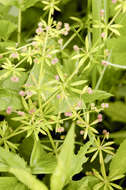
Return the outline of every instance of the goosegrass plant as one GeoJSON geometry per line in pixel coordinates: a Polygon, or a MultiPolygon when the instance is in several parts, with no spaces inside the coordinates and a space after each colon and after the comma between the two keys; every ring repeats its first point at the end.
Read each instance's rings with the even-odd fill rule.
{"type": "Polygon", "coordinates": [[[123,141],[117,151],[114,146],[115,142],[111,139],[111,135],[104,127],[104,110],[109,109],[108,98],[113,96],[112,91],[105,91],[103,86],[105,78],[105,74],[115,69],[124,70],[126,67],[124,63],[117,63],[113,62],[113,48],[111,45],[113,41],[121,39],[122,35],[123,22],[126,12],[126,0],[87,0],[86,20],[71,16],[72,24],[65,22],[55,20],[54,15],[55,11],[61,11],[62,0],[46,0],[40,2],[36,0],[23,1],[13,0],[0,1],[4,7],[12,6],[16,6],[18,10],[17,28],[15,45],[11,46],[7,45],[6,50],[2,50],[0,54],[1,61],[0,80],[0,108],[1,114],[4,118],[0,125],[0,170],[1,174],[0,181],[0,189],[16,190],[17,188],[21,190],[49,190],[75,190],[105,190],[124,189],[121,185],[125,179],[126,167],[125,163],[126,159],[126,140],[123,141]],[[43,6],[42,15],[32,38],[28,39],[24,43],[22,32],[22,13],[38,2],[43,6]],[[75,176],[81,172],[83,172],[83,176],[79,181],[74,180],[75,176]],[[83,169],[89,164],[91,169],[86,171],[83,169]],[[73,43],[77,40],[80,43],[73,43]],[[82,31],[86,32],[82,36],[82,31]],[[93,164],[96,163],[97,167],[93,164]]]}

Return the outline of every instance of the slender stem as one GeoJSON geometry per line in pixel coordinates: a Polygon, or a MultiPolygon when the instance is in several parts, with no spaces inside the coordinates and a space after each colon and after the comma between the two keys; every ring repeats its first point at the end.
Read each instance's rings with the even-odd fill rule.
{"type": "Polygon", "coordinates": [[[104,68],[97,83],[95,89],[96,91],[98,89],[102,80],[107,67],[108,66],[104,66],[104,68]]]}
{"type": "Polygon", "coordinates": [[[64,45],[62,48],[63,51],[68,45],[76,36],[80,31],[82,29],[80,28],[75,32],[77,33],[74,33],[64,45]]]}
{"type": "Polygon", "coordinates": [[[54,150],[56,156],[57,158],[57,150],[53,139],[49,130],[47,128],[47,133],[50,141],[54,150]]]}
{"type": "Polygon", "coordinates": [[[125,65],[121,65],[110,63],[112,62],[107,62],[107,64],[113,67],[119,68],[122,69],[126,69],[126,66],[125,65]]]}
{"type": "Polygon", "coordinates": [[[17,42],[20,43],[21,41],[21,27],[22,17],[22,13],[21,8],[19,8],[18,19],[18,31],[17,42]]]}
{"type": "MultiPolygon", "coordinates": [[[[101,0],[92,0],[92,12],[93,20],[93,24],[95,24],[96,20],[100,23],[101,21],[100,13],[101,5],[101,0]]],[[[92,33],[93,31],[93,44],[98,40],[100,44],[101,40],[101,34],[100,36],[101,32],[101,28],[93,28],[92,33]]]]}

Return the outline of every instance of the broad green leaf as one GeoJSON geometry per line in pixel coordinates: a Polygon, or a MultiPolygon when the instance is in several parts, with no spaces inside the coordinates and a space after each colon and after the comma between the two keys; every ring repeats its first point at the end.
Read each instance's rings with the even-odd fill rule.
{"type": "Polygon", "coordinates": [[[103,100],[108,98],[112,96],[113,95],[104,91],[98,90],[93,90],[93,93],[91,94],[86,93],[83,95],[82,96],[83,101],[86,103],[90,103],[95,101],[96,100],[103,100]]]}
{"type": "MultiPolygon", "coordinates": [[[[0,88],[4,88],[10,90],[15,90],[19,93],[20,90],[24,84],[27,78],[28,74],[25,72],[20,72],[19,81],[16,83],[15,84],[12,80],[11,82],[11,77],[13,76],[10,76],[6,79],[2,80],[0,80],[0,88]]],[[[0,76],[1,76],[5,73],[7,72],[5,70],[1,70],[0,72],[0,76]]]]}
{"type": "Polygon", "coordinates": [[[0,3],[6,6],[10,6],[14,5],[18,7],[19,7],[19,1],[17,0],[3,0],[5,1],[1,0],[0,1],[0,3]]]}
{"type": "Polygon", "coordinates": [[[7,47],[15,47],[15,42],[13,41],[8,41],[10,40],[6,41],[8,40],[1,42],[0,43],[0,50],[4,51],[3,50],[5,51],[7,47]]]}
{"type": "Polygon", "coordinates": [[[27,168],[27,164],[26,163],[23,159],[24,158],[19,157],[18,155],[11,152],[9,152],[4,149],[0,147],[0,163],[2,163],[6,164],[8,168],[8,172],[11,173],[16,176],[17,179],[27,186],[32,190],[48,190],[46,186],[38,180],[34,176],[30,174],[30,170],[31,169],[27,168]]]}
{"type": "Polygon", "coordinates": [[[12,107],[12,111],[15,111],[17,109],[21,109],[22,107],[22,105],[20,97],[17,92],[9,90],[1,89],[0,90],[0,111],[2,111],[6,110],[8,106],[12,107]]]}
{"type": "Polygon", "coordinates": [[[61,190],[63,188],[71,174],[70,168],[73,157],[74,151],[74,127],[73,124],[69,131],[64,142],[60,153],[58,157],[58,161],[57,166],[51,178],[51,190],[61,190]]]}
{"type": "Polygon", "coordinates": [[[110,165],[109,172],[109,176],[110,178],[115,177],[120,175],[124,175],[122,174],[126,173],[126,138],[121,144],[118,150],[117,151],[117,152],[113,158],[110,165]]]}
{"type": "Polygon", "coordinates": [[[55,156],[51,153],[46,153],[43,149],[40,143],[41,142],[37,142],[35,141],[33,149],[30,160],[30,166],[33,174],[46,174],[53,173],[54,170],[56,166],[56,160],[55,156]]]}
{"type": "Polygon", "coordinates": [[[19,0],[21,1],[17,0],[3,0],[5,1],[1,0],[0,1],[0,3],[6,6],[14,6],[14,5],[19,8],[21,8],[22,11],[24,11],[28,8],[32,6],[36,3],[40,1],[41,0],[19,0]]]}
{"type": "Polygon", "coordinates": [[[126,122],[126,104],[125,104],[122,102],[113,102],[115,103],[110,103],[109,106],[109,108],[105,110],[105,113],[110,117],[112,117],[110,118],[114,121],[126,122]]]}
{"type": "Polygon", "coordinates": [[[87,176],[78,181],[71,181],[67,188],[64,189],[66,190],[92,190],[94,185],[100,181],[94,176],[87,176]]]}
{"type": "Polygon", "coordinates": [[[28,188],[22,184],[14,177],[0,177],[0,190],[28,190],[28,188]]]}
{"type": "Polygon", "coordinates": [[[126,50],[126,45],[125,41],[126,43],[126,37],[124,36],[122,36],[116,39],[115,38],[113,39],[108,40],[107,48],[110,50],[111,53],[112,51],[111,56],[110,62],[114,63],[112,64],[126,65],[126,53],[125,48],[126,50]]]}
{"type": "Polygon", "coordinates": [[[0,39],[5,40],[7,40],[14,31],[16,30],[17,26],[13,23],[7,20],[0,20],[0,26],[3,26],[1,27],[0,28],[0,39]]]}
{"type": "Polygon", "coordinates": [[[17,179],[28,187],[29,189],[34,190],[48,190],[48,189],[43,182],[41,182],[37,179],[36,178],[36,177],[30,174],[30,173],[23,169],[16,168],[14,167],[15,168],[11,168],[10,167],[9,172],[16,176],[17,179]]]}
{"type": "Polygon", "coordinates": [[[10,167],[14,168],[12,167],[17,168],[27,169],[26,168],[27,164],[26,163],[23,159],[24,158],[19,157],[18,155],[11,152],[6,151],[5,149],[0,147],[0,165],[1,163],[4,164],[7,168],[8,166],[8,171],[10,167]]]}

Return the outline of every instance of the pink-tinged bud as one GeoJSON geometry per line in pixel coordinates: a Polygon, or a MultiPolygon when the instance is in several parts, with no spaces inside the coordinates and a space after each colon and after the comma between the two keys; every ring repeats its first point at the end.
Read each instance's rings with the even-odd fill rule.
{"type": "Polygon", "coordinates": [[[8,115],[11,114],[12,110],[13,109],[9,106],[6,111],[6,112],[8,115]]]}
{"type": "Polygon", "coordinates": [[[60,99],[61,97],[62,96],[58,94],[57,97],[57,99],[60,99]]]}
{"type": "Polygon", "coordinates": [[[54,58],[52,61],[53,66],[54,65],[58,62],[58,58],[54,58]]]}
{"type": "Polygon", "coordinates": [[[20,96],[25,96],[25,92],[21,90],[19,93],[20,96]]]}
{"type": "Polygon", "coordinates": [[[102,38],[105,38],[106,34],[105,32],[102,32],[101,35],[102,38]]]}
{"type": "Polygon", "coordinates": [[[36,46],[37,44],[36,40],[35,42],[34,40],[32,43],[32,46],[36,46]]]}
{"type": "Polygon", "coordinates": [[[105,108],[105,103],[102,103],[101,106],[103,108],[105,108]]]}
{"type": "Polygon", "coordinates": [[[70,112],[65,112],[64,115],[70,117],[72,116],[72,113],[70,112]]]}
{"type": "Polygon", "coordinates": [[[98,116],[97,117],[99,122],[102,122],[103,119],[102,114],[98,114],[98,116]]]}
{"type": "Polygon", "coordinates": [[[27,83],[23,86],[27,87],[31,87],[31,85],[27,83]]]}
{"type": "Polygon", "coordinates": [[[57,75],[56,74],[55,78],[58,82],[59,79],[59,76],[57,75]]]}
{"type": "Polygon", "coordinates": [[[26,91],[26,95],[28,96],[32,96],[32,92],[30,91],[26,91]]]}
{"type": "Polygon", "coordinates": [[[59,127],[57,130],[58,133],[64,132],[64,128],[63,127],[59,127]]]}
{"type": "Polygon", "coordinates": [[[10,57],[15,59],[18,58],[18,54],[19,53],[15,52],[11,54],[10,57]]]}
{"type": "Polygon", "coordinates": [[[70,27],[68,23],[65,23],[64,26],[67,32],[70,31],[70,27]]]}
{"type": "Polygon", "coordinates": [[[51,55],[49,54],[46,56],[49,58],[51,58],[51,55]]]}
{"type": "Polygon", "coordinates": [[[79,49],[80,48],[76,45],[73,46],[74,51],[78,51],[79,49]]]}
{"type": "Polygon", "coordinates": [[[36,64],[38,63],[38,59],[36,58],[32,61],[36,64]]]}
{"type": "Polygon", "coordinates": [[[104,15],[104,11],[105,13],[104,9],[101,9],[100,12],[100,16],[103,17],[104,15]]]}
{"type": "Polygon", "coordinates": [[[94,103],[91,103],[91,110],[95,110],[96,108],[94,103]]]}
{"type": "Polygon", "coordinates": [[[109,65],[108,64],[107,61],[103,60],[102,60],[101,64],[105,66],[109,65]]]}
{"type": "Polygon", "coordinates": [[[109,104],[107,103],[105,103],[105,108],[108,108],[109,106],[109,104]]]}
{"type": "Polygon", "coordinates": [[[50,30],[51,28],[52,27],[48,26],[46,27],[46,31],[50,30]]]}
{"type": "Polygon", "coordinates": [[[21,49],[21,53],[22,51],[23,53],[27,51],[27,47],[25,47],[21,49]]]}
{"type": "Polygon", "coordinates": [[[61,33],[65,36],[69,35],[68,34],[68,31],[64,31],[61,33]]]}
{"type": "Polygon", "coordinates": [[[79,109],[82,105],[82,101],[80,101],[77,103],[77,107],[79,107],[79,109]]]}
{"type": "Polygon", "coordinates": [[[60,21],[59,20],[57,24],[60,26],[62,26],[62,22],[60,21]]]}
{"type": "Polygon", "coordinates": [[[40,27],[36,29],[36,32],[39,36],[43,31],[44,30],[40,27]]]}
{"type": "Polygon", "coordinates": [[[84,135],[84,131],[82,129],[80,132],[80,135],[84,135]]]}
{"type": "Polygon", "coordinates": [[[33,114],[35,111],[34,107],[33,109],[29,110],[29,114],[33,114]]]}
{"type": "Polygon", "coordinates": [[[88,94],[92,94],[93,92],[91,88],[89,87],[87,90],[88,94]]]}
{"type": "Polygon", "coordinates": [[[38,27],[42,27],[43,23],[42,25],[42,22],[39,22],[38,25],[38,27]]]}
{"type": "Polygon", "coordinates": [[[63,42],[63,39],[59,39],[58,42],[61,46],[63,42]]]}
{"type": "Polygon", "coordinates": [[[0,59],[3,58],[3,55],[0,55],[0,59]]]}
{"type": "Polygon", "coordinates": [[[57,24],[56,29],[59,29],[57,30],[61,29],[62,26],[62,22],[60,20],[57,24]]]}
{"type": "Polygon", "coordinates": [[[79,120],[78,119],[76,123],[78,124],[78,125],[83,123],[83,122],[79,120]]]}
{"type": "Polygon", "coordinates": [[[114,5],[117,1],[118,0],[112,0],[112,2],[114,5]]]}
{"type": "Polygon", "coordinates": [[[25,113],[21,111],[17,111],[17,114],[21,116],[24,116],[25,113]]]}
{"type": "Polygon", "coordinates": [[[102,132],[102,133],[105,137],[106,138],[108,139],[109,137],[109,132],[108,131],[104,129],[102,132]]]}
{"type": "Polygon", "coordinates": [[[110,54],[109,50],[107,49],[105,49],[104,54],[105,52],[105,56],[109,56],[110,54]]]}
{"type": "Polygon", "coordinates": [[[12,78],[11,76],[11,81],[17,83],[19,80],[19,78],[15,76],[13,76],[12,78]]]}

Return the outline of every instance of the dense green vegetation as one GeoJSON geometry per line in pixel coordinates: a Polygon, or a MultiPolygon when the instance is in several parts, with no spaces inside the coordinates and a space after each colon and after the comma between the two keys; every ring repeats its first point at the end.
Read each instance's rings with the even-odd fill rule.
{"type": "Polygon", "coordinates": [[[99,190],[103,190],[126,189],[126,90],[126,0],[0,0],[0,110],[0,190],[99,190]]]}

